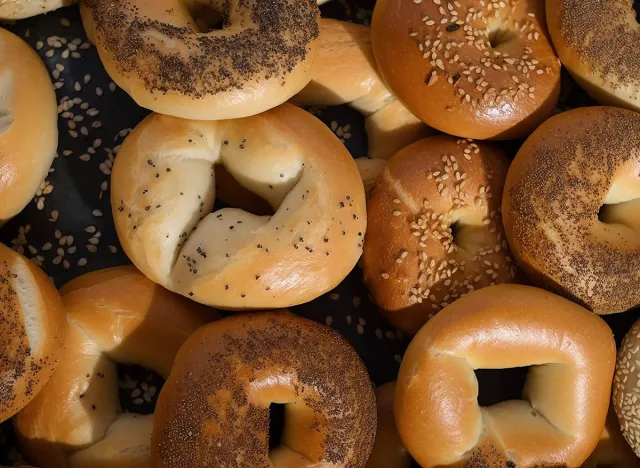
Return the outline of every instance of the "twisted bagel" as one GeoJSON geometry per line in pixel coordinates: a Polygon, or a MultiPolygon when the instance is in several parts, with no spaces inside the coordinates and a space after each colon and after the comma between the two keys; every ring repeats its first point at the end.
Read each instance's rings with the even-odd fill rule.
{"type": "Polygon", "coordinates": [[[428,322],[413,339],[403,358],[396,386],[394,411],[399,433],[409,452],[424,468],[453,466],[530,467],[562,466],[577,467],[589,457],[602,435],[608,408],[616,350],[611,330],[600,317],[561,297],[540,289],[518,285],[497,285],[473,292],[450,305],[428,322]],[[506,401],[487,407],[480,407],[477,401],[479,386],[473,370],[481,368],[496,369],[531,366],[523,391],[523,400],[506,401]]]}
{"type": "Polygon", "coordinates": [[[306,302],[335,287],[353,268],[361,254],[366,222],[364,189],[353,159],[332,132],[310,114],[288,103],[260,115],[238,120],[213,122],[190,121],[157,115],[150,116],[133,131],[120,150],[112,173],[112,207],[119,239],[124,249],[135,265],[151,279],[174,291],[206,304],[230,309],[275,308],[306,302]],[[211,213],[215,197],[214,164],[223,164],[240,184],[269,202],[275,211],[274,216],[258,216],[235,208],[227,208],[211,213]]]}
{"type": "Polygon", "coordinates": [[[23,451],[42,468],[84,468],[97,465],[104,468],[149,467],[149,444],[153,417],[122,412],[118,401],[116,362],[133,363],[153,369],[164,377],[168,375],[178,349],[191,333],[214,317],[198,305],[172,294],[157,286],[132,267],[118,267],[86,274],[70,282],[61,289],[68,316],[68,341],[58,369],[43,391],[15,417],[14,424],[23,451]]]}

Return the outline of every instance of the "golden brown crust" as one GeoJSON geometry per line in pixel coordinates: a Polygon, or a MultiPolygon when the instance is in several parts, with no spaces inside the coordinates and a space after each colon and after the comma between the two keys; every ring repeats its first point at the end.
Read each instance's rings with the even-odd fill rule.
{"type": "Polygon", "coordinates": [[[451,1],[431,0],[406,1],[400,0],[380,0],[376,4],[372,20],[372,37],[373,49],[382,77],[389,87],[411,112],[432,127],[451,134],[478,139],[510,139],[525,136],[552,112],[560,92],[560,65],[547,35],[543,2],[536,0],[508,0],[497,2],[470,0],[451,1]]]}
{"type": "Polygon", "coordinates": [[[7,420],[29,403],[43,388],[55,370],[65,343],[66,331],[66,323],[62,301],[55,287],[50,280],[39,268],[22,256],[0,243],[0,418],[0,422],[7,420]]]}
{"type": "Polygon", "coordinates": [[[306,85],[312,76],[317,48],[319,10],[314,0],[274,0],[267,2],[255,0],[223,0],[188,2],[177,0],[164,0],[158,3],[139,0],[123,0],[115,3],[108,0],[88,0],[81,5],[82,18],[89,37],[96,45],[102,61],[111,77],[142,106],[163,114],[186,118],[212,120],[243,117],[260,113],[283,103],[306,85]],[[217,11],[222,20],[222,29],[201,32],[190,9],[200,4],[217,11]]]}
{"type": "Polygon", "coordinates": [[[640,388],[638,378],[638,360],[636,356],[640,347],[640,321],[637,321],[626,335],[619,350],[613,386],[613,403],[618,419],[622,434],[635,453],[640,457],[640,398],[639,400],[640,388]]]}
{"type": "Polygon", "coordinates": [[[640,263],[640,242],[637,234],[640,229],[640,115],[617,108],[594,107],[576,109],[553,117],[540,126],[522,146],[510,167],[505,186],[503,209],[505,230],[514,254],[533,282],[571,298],[599,314],[622,312],[640,304],[640,277],[637,267],[640,263]]]}
{"type": "Polygon", "coordinates": [[[64,7],[77,3],[78,0],[0,0],[0,19],[5,20],[17,20],[27,18],[52,11],[64,7]]]}
{"type": "Polygon", "coordinates": [[[9,219],[18,214],[31,200],[38,187],[45,178],[56,153],[57,143],[57,115],[55,94],[47,70],[38,56],[27,43],[5,29],[0,28],[0,201],[0,226],[9,219]]]}
{"type": "MultiPolygon", "coordinates": [[[[596,448],[587,460],[582,464],[581,468],[632,468],[640,466],[640,461],[624,438],[621,432],[619,423],[613,406],[611,406],[608,413],[604,430],[596,448]]],[[[614,376],[614,387],[616,381],[614,376]]]]}
{"type": "Polygon", "coordinates": [[[333,288],[352,270],[361,254],[366,222],[364,189],[356,166],[348,152],[331,131],[312,115],[290,104],[285,104],[262,114],[244,119],[211,122],[183,120],[154,114],[140,124],[124,142],[113,169],[112,182],[112,205],[118,236],[125,251],[137,267],[153,280],[174,291],[211,306],[232,309],[278,308],[306,302],[333,288]],[[215,196],[214,164],[223,164],[240,183],[269,202],[276,212],[273,216],[258,216],[232,207],[212,212],[215,196]]]}
{"type": "Polygon", "coordinates": [[[374,441],[376,421],[375,398],[365,367],[351,346],[333,330],[308,320],[285,313],[256,313],[229,317],[200,329],[182,347],[157,403],[152,441],[152,467],[216,466],[220,468],[249,467],[259,468],[272,466],[269,459],[273,460],[275,466],[289,466],[295,455],[298,467],[319,466],[349,468],[364,467],[374,441]],[[281,445],[269,454],[269,405],[274,402],[285,404],[286,419],[281,445]]]}
{"type": "Polygon", "coordinates": [[[508,163],[501,151],[487,143],[478,143],[449,136],[435,136],[412,144],[395,155],[379,176],[368,203],[368,217],[371,221],[367,231],[364,252],[364,277],[376,303],[387,318],[397,327],[410,334],[415,334],[422,325],[442,308],[470,291],[493,284],[513,281],[516,273],[501,223],[501,196],[508,163]]]}
{"type": "Polygon", "coordinates": [[[425,468],[455,466],[507,466],[536,467],[559,466],[578,467],[597,446],[605,424],[615,361],[615,343],[610,329],[600,317],[561,297],[540,289],[519,285],[498,285],[476,291],[453,303],[428,322],[415,337],[404,355],[397,381],[394,412],[400,435],[411,455],[425,468]],[[478,383],[473,370],[481,368],[498,369],[531,366],[523,390],[523,400],[505,401],[489,407],[480,407],[477,402],[478,383]]]}

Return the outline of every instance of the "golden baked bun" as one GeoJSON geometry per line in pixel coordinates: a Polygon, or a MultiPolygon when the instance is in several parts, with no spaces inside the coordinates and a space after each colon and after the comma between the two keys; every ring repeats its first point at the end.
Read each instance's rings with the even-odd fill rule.
{"type": "Polygon", "coordinates": [[[624,338],[618,354],[613,386],[613,404],[619,423],[622,434],[636,455],[640,457],[640,401],[638,397],[640,390],[640,381],[638,374],[637,354],[640,347],[640,320],[637,320],[624,338]]]}
{"type": "Polygon", "coordinates": [[[442,308],[471,291],[494,284],[515,281],[516,271],[501,223],[501,196],[509,161],[499,149],[487,143],[478,143],[445,135],[420,140],[398,152],[379,175],[368,202],[367,211],[369,222],[364,249],[364,279],[379,309],[392,324],[411,336],[442,308]]]}
{"type": "Polygon", "coordinates": [[[549,32],[562,63],[581,87],[599,103],[633,110],[640,111],[640,53],[637,47],[640,37],[633,1],[563,0],[546,0],[546,7],[549,32]]]}
{"type": "Polygon", "coordinates": [[[364,467],[374,441],[376,424],[375,396],[365,366],[349,343],[336,332],[325,326],[286,312],[272,312],[235,315],[203,327],[191,336],[180,350],[171,373],[160,394],[155,413],[151,449],[151,466],[158,468],[204,467],[353,468],[364,467]],[[269,408],[272,403],[284,404],[285,408],[285,422],[280,445],[269,451],[269,408]]]}
{"type": "Polygon", "coordinates": [[[117,362],[135,364],[152,369],[165,378],[169,375],[176,353],[188,336],[201,326],[218,317],[215,313],[157,286],[131,266],[96,271],[77,278],[61,288],[68,319],[68,341],[56,372],[41,393],[15,417],[14,424],[20,445],[27,456],[42,468],[147,468],[149,464],[149,447],[153,416],[122,413],[118,397],[117,362]]]}
{"type": "Polygon", "coordinates": [[[562,294],[599,314],[623,312],[640,304],[640,278],[638,274],[640,253],[640,114],[622,109],[602,107],[576,109],[552,117],[540,126],[523,144],[509,169],[505,185],[503,204],[504,227],[512,250],[520,265],[534,283],[562,294]]]}
{"type": "Polygon", "coordinates": [[[497,285],[473,292],[450,305],[428,322],[412,340],[403,358],[396,385],[394,413],[399,433],[405,446],[422,467],[578,467],[589,457],[601,438],[609,405],[616,350],[612,332],[600,317],[569,301],[544,290],[522,285],[497,285]],[[478,382],[473,370],[521,367],[530,367],[520,400],[504,401],[486,408],[478,405],[478,382]]]}
{"type": "MultiPolygon", "coordinates": [[[[7,30],[0,28],[0,201],[0,226],[17,214],[30,202],[36,191],[46,176],[56,153],[58,139],[57,120],[57,104],[55,94],[47,70],[38,56],[28,44],[7,30]]],[[[0,6],[0,13],[7,4],[3,2],[0,6]]]]}
{"type": "Polygon", "coordinates": [[[64,310],[60,296],[51,281],[39,268],[24,257],[0,243],[0,325],[0,422],[7,420],[29,403],[43,388],[55,370],[65,343],[66,329],[64,310]]]}
{"type": "Polygon", "coordinates": [[[560,89],[560,65],[547,34],[543,0],[484,1],[478,0],[443,1],[439,0],[378,0],[375,6],[372,21],[372,39],[373,49],[381,75],[388,86],[413,114],[432,127],[450,134],[477,139],[512,139],[526,136],[551,114],[558,100],[560,89]]]}
{"type": "Polygon", "coordinates": [[[606,420],[606,424],[599,442],[596,448],[585,462],[581,466],[581,468],[632,468],[640,466],[640,461],[623,437],[620,430],[620,426],[613,407],[610,407],[606,420]]]}
{"type": "Polygon", "coordinates": [[[77,3],[79,0],[2,0],[0,3],[0,20],[17,20],[27,18],[41,14],[47,13],[51,11],[77,3]]]}
{"type": "Polygon", "coordinates": [[[165,0],[158,2],[143,0],[85,0],[81,5],[82,20],[88,37],[95,44],[105,68],[113,80],[141,106],[161,114],[191,119],[214,120],[238,118],[257,114],[282,104],[306,85],[313,76],[317,47],[319,11],[315,0],[247,0],[242,2],[165,0]]]}
{"type": "Polygon", "coordinates": [[[417,140],[436,133],[412,114],[394,97],[382,81],[379,75],[371,47],[370,27],[347,22],[324,18],[320,20],[319,52],[312,81],[293,98],[292,102],[302,106],[334,106],[347,104],[366,116],[365,123],[368,139],[368,157],[375,159],[388,159],[399,150],[417,140]]]}
{"type": "Polygon", "coordinates": [[[146,276],[169,289],[208,305],[228,309],[278,308],[307,302],[332,289],[353,269],[361,254],[366,222],[364,189],[356,166],[348,152],[333,133],[312,115],[289,103],[259,115],[231,121],[192,121],[157,115],[149,116],[128,136],[119,152],[112,173],[112,207],[119,239],[127,255],[146,276]],[[227,208],[211,213],[215,198],[215,175],[213,166],[220,163],[245,188],[267,201],[276,213],[271,216],[259,216],[237,208],[227,208]]]}

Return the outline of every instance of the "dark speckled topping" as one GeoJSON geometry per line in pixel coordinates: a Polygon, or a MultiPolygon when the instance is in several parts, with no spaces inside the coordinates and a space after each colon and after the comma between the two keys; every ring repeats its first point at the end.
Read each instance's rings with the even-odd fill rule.
{"type": "Polygon", "coordinates": [[[238,30],[232,34],[216,31],[206,34],[198,33],[190,27],[173,25],[148,18],[139,9],[136,0],[87,0],[87,4],[92,10],[92,17],[102,46],[114,55],[114,62],[122,74],[137,74],[149,91],[178,92],[195,98],[242,88],[248,83],[254,84],[280,76],[283,85],[287,76],[306,56],[310,45],[319,36],[318,9],[315,0],[214,0],[207,2],[221,14],[224,28],[232,27],[238,30]],[[170,47],[158,48],[158,37],[164,37],[168,41],[175,41],[183,46],[182,52],[170,47]]]}

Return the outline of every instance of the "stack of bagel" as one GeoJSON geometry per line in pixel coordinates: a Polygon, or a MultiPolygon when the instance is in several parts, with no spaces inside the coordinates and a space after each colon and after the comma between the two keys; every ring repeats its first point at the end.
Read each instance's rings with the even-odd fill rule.
{"type": "MultiPolygon", "coordinates": [[[[25,461],[39,468],[325,467],[329,468],[488,467],[640,467],[640,319],[615,342],[610,315],[635,320],[640,302],[640,113],[640,57],[634,46],[640,32],[631,0],[376,0],[370,27],[322,17],[317,0],[82,0],[78,7],[86,34],[111,79],[140,106],[152,112],[123,140],[110,176],[111,215],[120,244],[132,264],[85,273],[57,287],[43,270],[16,251],[0,245],[0,423],[11,419],[25,461]],[[409,341],[394,382],[371,382],[374,363],[329,325],[302,318],[296,308],[336,289],[353,270],[362,277],[377,313],[409,341]],[[126,411],[118,396],[118,365],[133,364],[155,371],[164,382],[151,415],[126,411]],[[363,116],[368,142],[367,154],[353,154],[308,108],[348,105],[363,116]],[[479,372],[521,368],[524,382],[518,397],[484,405],[479,372]],[[562,67],[600,105],[559,112],[562,67]],[[279,437],[272,428],[274,405],[283,405],[284,419],[279,437]]],[[[44,64],[24,40],[0,28],[0,226],[22,212],[50,168],[57,151],[57,101],[44,64]]],[[[18,20],[68,6],[75,1],[0,0],[0,20],[18,20]]]]}

